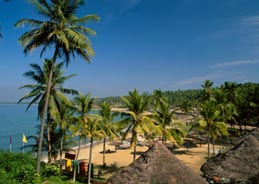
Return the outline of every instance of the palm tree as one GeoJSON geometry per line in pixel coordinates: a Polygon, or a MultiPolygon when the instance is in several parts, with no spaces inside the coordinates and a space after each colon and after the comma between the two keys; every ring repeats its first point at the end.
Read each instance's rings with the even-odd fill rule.
{"type": "Polygon", "coordinates": [[[35,6],[40,15],[44,16],[44,20],[26,19],[22,19],[18,21],[15,25],[17,27],[27,25],[31,27],[32,29],[26,32],[19,38],[19,42],[20,42],[24,49],[24,54],[27,54],[32,51],[36,48],[42,47],[41,53],[41,57],[48,47],[54,49],[52,60],[52,66],[49,74],[46,94],[46,98],[43,109],[41,117],[41,126],[39,146],[37,158],[37,167],[36,169],[39,174],[40,169],[41,153],[43,134],[48,105],[53,73],[53,68],[57,58],[64,57],[67,64],[70,62],[70,56],[74,56],[77,54],[90,63],[90,57],[95,54],[91,46],[91,42],[87,35],[95,35],[95,33],[92,29],[84,27],[85,22],[86,23],[99,21],[99,17],[95,15],[88,15],[78,18],[75,14],[78,10],[78,8],[84,4],[84,0],[58,0],[54,1],[38,0],[28,0],[31,4],[35,6]]]}
{"type": "Polygon", "coordinates": [[[131,146],[134,146],[134,150],[133,161],[135,160],[136,156],[136,151],[137,137],[138,133],[143,133],[147,135],[156,130],[156,127],[154,123],[149,116],[147,112],[150,98],[145,92],[141,96],[136,89],[134,91],[130,91],[128,97],[121,97],[123,101],[124,101],[127,108],[127,112],[122,113],[128,116],[128,118],[125,118],[125,122],[128,122],[126,130],[123,136],[123,140],[127,137],[130,132],[131,134],[131,146]]]}
{"type": "Polygon", "coordinates": [[[212,85],[213,87],[213,82],[209,80],[205,80],[204,82],[205,83],[201,85],[203,89],[203,92],[202,101],[209,101],[213,94],[213,89],[212,85]]]}
{"type": "MultiPolygon", "coordinates": [[[[232,128],[233,122],[236,123],[237,123],[235,117],[239,117],[238,116],[237,108],[240,103],[241,99],[240,92],[240,84],[238,84],[235,82],[225,82],[220,88],[223,92],[225,95],[226,101],[227,99],[228,104],[231,104],[231,109],[236,112],[234,112],[233,115],[230,120],[231,126],[232,128]]],[[[238,121],[240,133],[242,136],[243,134],[241,123],[242,122],[238,121]]]]}
{"type": "MultiPolygon", "coordinates": [[[[165,143],[168,139],[172,141],[177,144],[178,143],[182,143],[182,137],[185,135],[184,128],[178,126],[172,122],[174,114],[174,113],[170,108],[170,106],[168,102],[166,101],[160,101],[158,105],[159,105],[155,112],[154,111],[154,116],[153,116],[156,123],[157,125],[158,123],[160,130],[161,128],[162,136],[162,143],[165,143]]],[[[182,124],[181,122],[180,126],[182,124]]]]}
{"type": "MultiPolygon", "coordinates": [[[[27,89],[31,90],[30,92],[21,98],[18,102],[19,103],[25,100],[32,99],[29,103],[26,110],[30,108],[33,103],[39,102],[38,107],[38,118],[42,119],[43,112],[46,99],[47,87],[49,79],[49,75],[52,64],[52,60],[45,59],[43,69],[37,64],[30,64],[32,70],[24,73],[24,76],[31,79],[35,81],[36,84],[29,84],[21,86],[20,89],[27,89]]],[[[70,94],[77,94],[76,90],[65,88],[62,86],[66,80],[67,80],[75,75],[63,76],[64,72],[62,70],[64,63],[54,64],[53,69],[53,75],[51,84],[49,101],[48,108],[48,136],[49,152],[48,150],[49,156],[49,162],[51,162],[51,155],[52,151],[50,136],[50,116],[49,112],[50,108],[55,109],[59,109],[62,101],[67,103],[68,99],[64,95],[63,93],[70,94]]]]}
{"type": "Polygon", "coordinates": [[[236,122],[235,117],[236,116],[238,116],[237,110],[235,104],[231,102],[227,96],[228,94],[221,88],[219,88],[215,90],[215,99],[217,100],[220,112],[220,115],[223,121],[228,122],[228,121],[233,122],[233,121],[236,122]]]}
{"type": "Polygon", "coordinates": [[[207,131],[207,135],[208,153],[208,160],[210,160],[210,140],[212,132],[212,127],[215,127],[215,125],[218,121],[220,113],[217,109],[216,104],[217,106],[217,103],[215,99],[210,99],[210,100],[201,104],[201,106],[200,115],[201,115],[203,119],[199,121],[199,126],[203,128],[207,131]]]}
{"type": "Polygon", "coordinates": [[[82,128],[82,134],[86,136],[90,142],[89,158],[88,173],[88,184],[90,184],[91,179],[92,161],[92,153],[93,143],[94,139],[100,139],[106,135],[104,131],[102,129],[101,123],[101,119],[96,116],[90,116],[90,117],[87,124],[84,124],[82,128]]]}
{"type": "Polygon", "coordinates": [[[50,111],[50,113],[54,121],[53,123],[57,125],[59,127],[60,135],[60,151],[59,149],[60,157],[60,168],[62,168],[62,156],[63,146],[63,142],[67,142],[67,133],[69,129],[72,122],[73,113],[69,107],[70,104],[66,104],[62,103],[61,104],[59,108],[60,109],[55,108],[51,108],[50,111]]]}
{"type": "MultiPolygon", "coordinates": [[[[78,160],[78,156],[80,152],[81,148],[81,143],[83,138],[87,136],[83,132],[85,127],[86,125],[87,127],[90,116],[90,113],[92,109],[93,105],[93,100],[95,99],[91,98],[91,97],[89,93],[85,95],[81,93],[73,99],[71,108],[73,112],[76,116],[73,121],[74,121],[74,127],[71,127],[72,133],[75,135],[79,136],[79,142],[78,149],[75,160],[78,160]]],[[[76,173],[74,169],[73,180],[74,181],[75,181],[76,173]]]]}
{"type": "Polygon", "coordinates": [[[103,167],[106,165],[105,160],[106,142],[106,138],[107,136],[111,139],[109,140],[114,140],[114,139],[117,135],[116,130],[116,126],[118,123],[119,122],[115,122],[116,117],[118,117],[118,113],[113,113],[112,110],[111,106],[105,101],[101,104],[101,109],[99,112],[99,113],[101,117],[101,127],[103,131],[104,131],[106,136],[104,137],[103,142],[103,167]]]}
{"type": "Polygon", "coordinates": [[[159,89],[157,89],[153,91],[152,98],[152,105],[156,108],[161,101],[165,100],[164,93],[159,89]]]}

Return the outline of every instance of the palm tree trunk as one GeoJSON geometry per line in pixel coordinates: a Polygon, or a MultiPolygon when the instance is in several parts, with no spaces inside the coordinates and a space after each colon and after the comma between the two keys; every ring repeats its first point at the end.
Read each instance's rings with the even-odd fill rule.
{"type": "Polygon", "coordinates": [[[210,161],[210,127],[208,127],[208,135],[207,139],[208,147],[208,161],[210,161]]]}
{"type": "Polygon", "coordinates": [[[41,112],[41,124],[40,133],[38,149],[37,155],[36,172],[39,173],[40,173],[40,165],[42,154],[42,146],[44,130],[46,118],[48,108],[50,93],[51,83],[52,85],[53,71],[54,65],[58,55],[58,50],[59,50],[58,46],[56,46],[54,54],[52,59],[53,59],[49,74],[48,82],[47,85],[46,98],[43,110],[43,112],[41,112]]]}
{"type": "MultiPolygon", "coordinates": [[[[50,119],[48,116],[47,120],[48,118],[47,123],[47,134],[48,148],[48,163],[49,165],[52,161],[52,148],[51,144],[50,131],[50,124],[48,123],[50,123],[49,119],[50,119]]],[[[49,112],[48,115],[49,117],[49,112]]]]}
{"type": "Polygon", "coordinates": [[[136,144],[134,144],[134,148],[133,161],[134,162],[136,158],[136,144]]]}
{"type": "Polygon", "coordinates": [[[242,126],[241,122],[239,120],[238,124],[239,124],[240,135],[242,136],[243,135],[242,126]]]}
{"type": "Polygon", "coordinates": [[[63,134],[62,134],[60,142],[60,169],[62,169],[62,157],[63,143],[63,134]]]}
{"type": "Polygon", "coordinates": [[[88,184],[91,184],[91,171],[92,167],[91,169],[92,161],[92,150],[93,144],[93,140],[92,136],[90,140],[90,144],[89,159],[88,174],[88,184]]]}
{"type": "Polygon", "coordinates": [[[215,140],[213,138],[212,142],[213,140],[212,144],[213,148],[213,155],[215,155],[215,140]]]}
{"type": "MultiPolygon", "coordinates": [[[[79,137],[79,142],[78,149],[75,160],[77,161],[78,159],[81,148],[81,140],[82,142],[81,137],[79,137]]],[[[76,178],[76,169],[74,169],[73,174],[73,182],[75,182],[76,178]]]]}
{"type": "Polygon", "coordinates": [[[106,147],[106,138],[104,138],[103,141],[103,166],[104,168],[106,164],[105,161],[106,147]]]}
{"type": "Polygon", "coordinates": [[[36,172],[39,173],[40,171],[40,165],[42,154],[42,146],[44,130],[46,118],[48,106],[49,101],[50,91],[52,81],[53,73],[53,69],[54,63],[52,63],[51,69],[49,75],[47,87],[46,98],[43,110],[43,112],[41,112],[41,124],[40,133],[38,149],[37,155],[37,159],[36,172]]]}

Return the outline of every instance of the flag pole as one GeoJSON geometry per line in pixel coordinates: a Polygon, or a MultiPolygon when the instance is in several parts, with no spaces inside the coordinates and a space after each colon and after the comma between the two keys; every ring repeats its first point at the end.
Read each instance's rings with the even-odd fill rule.
{"type": "Polygon", "coordinates": [[[23,154],[24,152],[24,143],[27,143],[27,139],[24,133],[23,134],[22,140],[23,144],[23,154]]]}
{"type": "Polygon", "coordinates": [[[9,142],[10,140],[9,149],[11,153],[12,150],[12,134],[10,132],[9,137],[9,142]]]}

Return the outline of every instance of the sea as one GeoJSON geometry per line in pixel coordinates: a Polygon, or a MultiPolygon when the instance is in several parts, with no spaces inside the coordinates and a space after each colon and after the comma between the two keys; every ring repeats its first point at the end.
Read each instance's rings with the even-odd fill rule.
{"type": "Polygon", "coordinates": [[[27,138],[28,143],[22,143],[23,133],[25,136],[36,135],[36,134],[38,130],[37,126],[41,123],[37,119],[37,105],[32,105],[28,111],[26,111],[28,104],[2,103],[0,105],[0,150],[8,151],[21,152],[25,150],[21,149],[21,147],[25,144],[35,144],[34,140],[28,140],[27,138]]]}
{"type": "MultiPolygon", "coordinates": [[[[39,130],[40,122],[37,118],[37,104],[34,104],[26,111],[28,104],[5,103],[0,103],[0,150],[16,152],[26,152],[32,150],[29,148],[22,149],[22,147],[28,145],[36,143],[34,139],[28,139],[28,136],[36,135],[39,130]],[[23,143],[22,138],[23,140],[23,133],[27,139],[27,143],[23,143]]],[[[115,119],[115,121],[121,120],[122,117],[119,114],[115,119]]],[[[86,145],[90,142],[86,138],[82,143],[86,145]]],[[[78,142],[78,137],[75,137],[75,142],[78,142]]]]}

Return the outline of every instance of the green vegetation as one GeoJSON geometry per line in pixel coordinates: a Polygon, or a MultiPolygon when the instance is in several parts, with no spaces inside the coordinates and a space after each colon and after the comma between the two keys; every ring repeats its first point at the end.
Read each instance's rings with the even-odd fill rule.
{"type": "Polygon", "coordinates": [[[37,48],[43,47],[42,48],[40,56],[43,55],[47,48],[53,48],[53,55],[51,58],[51,64],[49,72],[48,79],[45,91],[45,98],[43,107],[40,118],[41,122],[41,126],[39,140],[39,145],[37,157],[37,171],[39,174],[40,168],[40,164],[42,152],[42,144],[45,125],[49,104],[51,87],[53,80],[53,70],[58,58],[63,58],[68,66],[70,60],[70,56],[74,57],[76,54],[82,57],[85,61],[90,62],[90,57],[94,55],[94,52],[91,46],[91,42],[87,35],[95,35],[95,31],[84,26],[85,23],[99,21],[99,17],[95,15],[87,15],[79,18],[75,15],[77,12],[80,6],[84,5],[84,0],[70,1],[51,1],[51,2],[43,0],[28,0],[36,9],[40,15],[44,16],[44,20],[26,19],[21,19],[14,25],[17,27],[28,25],[31,29],[23,34],[18,40],[24,48],[24,53],[27,54],[37,48]]]}

